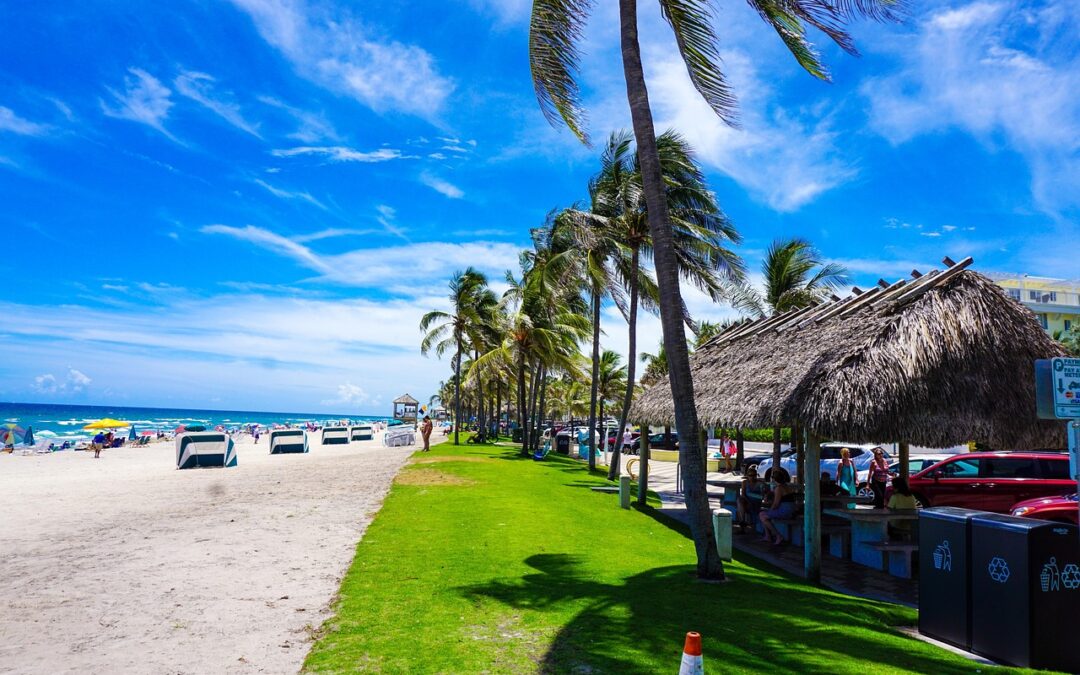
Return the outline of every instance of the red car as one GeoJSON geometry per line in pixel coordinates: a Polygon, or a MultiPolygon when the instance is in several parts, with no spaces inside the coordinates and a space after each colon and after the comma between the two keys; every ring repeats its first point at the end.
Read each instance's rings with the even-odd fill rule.
{"type": "Polygon", "coordinates": [[[1047,497],[1027,500],[1014,505],[1012,509],[1012,515],[1076,524],[1078,523],[1078,498],[1077,493],[1054,497],[1047,497]]]}
{"type": "Polygon", "coordinates": [[[1017,502],[1038,498],[1063,495],[1076,491],[1076,481],[1069,478],[1069,456],[1065,453],[1041,452],[986,452],[961,454],[933,465],[910,478],[909,486],[922,506],[953,506],[1008,514],[1017,502]]]}

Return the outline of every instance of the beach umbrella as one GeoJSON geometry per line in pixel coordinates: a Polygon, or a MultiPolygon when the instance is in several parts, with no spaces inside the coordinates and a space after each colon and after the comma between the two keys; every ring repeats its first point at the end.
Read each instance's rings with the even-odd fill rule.
{"type": "Polygon", "coordinates": [[[129,432],[128,440],[136,440],[137,437],[136,432],[134,425],[132,425],[129,432]]]}
{"type": "Polygon", "coordinates": [[[24,437],[23,441],[25,445],[30,446],[34,445],[34,438],[33,434],[32,427],[27,427],[24,437]]]}
{"type": "Polygon", "coordinates": [[[5,423],[0,426],[0,445],[13,445],[18,442],[24,437],[25,431],[23,428],[13,423],[5,423]]]}
{"type": "Polygon", "coordinates": [[[155,436],[156,432],[151,430],[148,430],[140,432],[140,435],[144,437],[151,436],[155,436]]]}
{"type": "Polygon", "coordinates": [[[124,428],[129,427],[130,423],[109,418],[105,418],[85,425],[82,430],[98,430],[124,428]]]}
{"type": "Polygon", "coordinates": [[[201,432],[206,430],[206,427],[202,425],[190,425],[185,427],[185,430],[191,432],[201,432]]]}
{"type": "Polygon", "coordinates": [[[185,425],[180,425],[174,429],[174,433],[178,433],[176,434],[182,433],[187,430],[185,425]]]}

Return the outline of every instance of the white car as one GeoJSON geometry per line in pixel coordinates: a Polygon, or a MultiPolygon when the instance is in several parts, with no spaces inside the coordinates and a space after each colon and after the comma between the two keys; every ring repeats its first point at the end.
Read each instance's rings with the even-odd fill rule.
{"type": "MultiPolygon", "coordinates": [[[[834,478],[840,462],[842,448],[848,448],[861,482],[863,482],[873,455],[873,450],[882,446],[871,444],[860,444],[829,441],[820,445],[821,454],[819,467],[817,475],[827,471],[834,478]]],[[[797,456],[793,454],[781,458],[781,465],[793,478],[798,474],[797,463],[797,456]]],[[[764,476],[766,471],[773,465],[771,456],[758,464],[758,476],[764,476]]],[[[886,461],[892,461],[889,453],[882,448],[886,461]]]]}

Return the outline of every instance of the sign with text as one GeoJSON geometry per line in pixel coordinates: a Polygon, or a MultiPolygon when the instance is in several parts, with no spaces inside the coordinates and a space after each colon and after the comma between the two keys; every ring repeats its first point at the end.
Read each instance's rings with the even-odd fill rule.
{"type": "Polygon", "coordinates": [[[1053,358],[1051,364],[1052,386],[1055,416],[1060,419],[1080,419],[1080,358],[1053,358]]]}

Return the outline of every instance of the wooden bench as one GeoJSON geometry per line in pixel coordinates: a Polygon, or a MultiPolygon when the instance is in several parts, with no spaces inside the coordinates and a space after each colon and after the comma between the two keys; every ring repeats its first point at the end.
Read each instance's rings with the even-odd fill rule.
{"type": "Polygon", "coordinates": [[[917,542],[891,541],[867,542],[868,546],[883,553],[887,561],[882,570],[886,571],[895,576],[908,579],[913,579],[914,559],[919,549],[917,542]]]}
{"type": "Polygon", "coordinates": [[[773,519],[772,522],[781,536],[795,546],[803,546],[803,517],[800,515],[789,518],[781,519],[773,519]]]}

